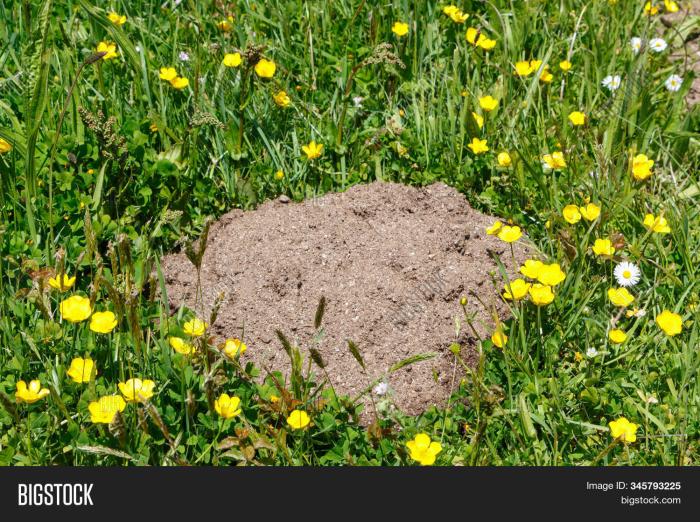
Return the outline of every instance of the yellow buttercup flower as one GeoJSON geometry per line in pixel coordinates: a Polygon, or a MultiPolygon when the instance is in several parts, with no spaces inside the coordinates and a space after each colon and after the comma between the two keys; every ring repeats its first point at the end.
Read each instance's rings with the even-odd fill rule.
{"type": "Polygon", "coordinates": [[[479,129],[482,129],[484,124],[484,117],[479,114],[475,112],[472,112],[472,115],[479,129]]]}
{"type": "Polygon", "coordinates": [[[131,378],[124,382],[119,382],[118,387],[121,393],[127,402],[137,402],[142,403],[150,400],[154,394],[155,382],[149,379],[131,378]]]}
{"type": "Polygon", "coordinates": [[[615,344],[620,344],[624,342],[627,338],[627,334],[623,331],[619,329],[614,329],[609,332],[608,336],[610,341],[615,344]]]}
{"type": "Polygon", "coordinates": [[[535,72],[539,70],[543,62],[541,61],[543,60],[531,60],[530,63],[530,67],[532,72],[535,72]]]}
{"type": "Polygon", "coordinates": [[[184,323],[183,327],[183,331],[188,335],[197,337],[203,335],[208,327],[207,323],[200,319],[196,317],[184,323]]]}
{"type": "Polygon", "coordinates": [[[564,281],[566,277],[565,273],[562,271],[558,263],[554,263],[550,264],[544,264],[538,269],[537,280],[544,285],[550,286],[552,287],[557,285],[564,281]]]}
{"type": "Polygon", "coordinates": [[[650,15],[656,15],[659,11],[659,7],[655,6],[651,1],[647,1],[644,7],[644,10],[645,14],[650,15]]]}
{"type": "Polygon", "coordinates": [[[123,15],[120,15],[114,12],[110,12],[109,14],[108,12],[108,19],[115,25],[120,26],[125,24],[127,19],[127,17],[123,15]]]}
{"type": "Polygon", "coordinates": [[[636,433],[638,429],[638,425],[630,422],[624,417],[621,417],[616,420],[609,422],[610,431],[613,438],[621,440],[622,442],[631,443],[636,441],[636,433]]]}
{"type": "Polygon", "coordinates": [[[497,233],[501,228],[503,226],[501,222],[497,220],[490,227],[486,228],[486,233],[489,235],[493,235],[497,233]]]}
{"type": "Polygon", "coordinates": [[[487,145],[487,140],[482,140],[476,137],[472,138],[472,142],[467,145],[472,151],[473,153],[477,155],[488,151],[489,149],[487,145]]]}
{"type": "Polygon", "coordinates": [[[322,144],[318,144],[313,140],[307,145],[302,146],[302,150],[306,156],[308,160],[316,159],[320,157],[322,153],[324,145],[322,144]]]}
{"type": "Polygon", "coordinates": [[[432,441],[428,435],[424,433],[418,433],[414,439],[407,442],[406,445],[409,450],[411,458],[424,466],[433,465],[438,454],[442,451],[442,447],[440,443],[432,441]]]}
{"type": "Polygon", "coordinates": [[[16,383],[16,390],[15,397],[17,402],[31,404],[36,402],[46,397],[50,393],[48,389],[42,388],[39,380],[31,380],[28,387],[24,380],[21,380],[16,383]]]}
{"type": "Polygon", "coordinates": [[[522,278],[518,278],[504,285],[503,292],[503,297],[508,300],[520,300],[526,297],[532,284],[526,282],[522,278]]]}
{"type": "Polygon", "coordinates": [[[4,154],[11,151],[13,147],[12,144],[11,144],[4,139],[0,137],[0,154],[4,154]]]}
{"type": "Polygon", "coordinates": [[[62,278],[62,282],[60,281],[61,277],[57,274],[56,276],[49,278],[48,282],[50,287],[58,290],[65,291],[73,287],[76,281],[76,276],[70,277],[65,273],[64,273],[62,278]]]}
{"type": "Polygon", "coordinates": [[[669,336],[674,336],[682,332],[682,317],[678,314],[664,309],[655,319],[655,321],[660,328],[669,336]]]}
{"type": "Polygon", "coordinates": [[[190,355],[196,351],[196,348],[192,345],[185,342],[182,338],[176,337],[169,337],[169,343],[172,348],[177,352],[183,355],[190,355]]]}
{"type": "Polygon", "coordinates": [[[592,222],[600,216],[601,210],[599,206],[594,203],[589,203],[583,207],[579,207],[580,215],[586,220],[592,222]]]}
{"type": "Polygon", "coordinates": [[[495,109],[498,105],[498,100],[489,95],[479,98],[479,103],[481,108],[486,111],[491,111],[495,109]]]}
{"type": "Polygon", "coordinates": [[[181,90],[185,88],[189,85],[189,81],[187,78],[178,76],[177,77],[170,81],[171,86],[176,89],[181,90]]]}
{"type": "Polygon", "coordinates": [[[569,120],[573,125],[578,126],[584,125],[586,121],[586,117],[584,113],[577,111],[573,111],[575,112],[570,113],[568,117],[569,120]]]}
{"type": "Polygon", "coordinates": [[[90,330],[94,332],[106,334],[111,332],[117,327],[118,322],[114,313],[110,311],[106,311],[102,312],[96,312],[92,315],[90,325],[90,330]]]}
{"type": "Polygon", "coordinates": [[[89,299],[78,295],[74,295],[65,300],[60,303],[59,308],[62,319],[74,323],[81,322],[89,318],[92,313],[92,308],[89,299]]]}
{"type": "MultiPolygon", "coordinates": [[[[189,80],[186,78],[178,76],[176,69],[172,67],[161,67],[159,70],[159,78],[170,83],[173,88],[180,90],[186,88],[189,84],[189,80]]],[[[156,128],[157,131],[157,125],[156,128]]]]}
{"type": "Polygon", "coordinates": [[[566,205],[562,211],[562,215],[567,222],[571,224],[575,224],[580,221],[582,216],[579,209],[576,205],[570,204],[566,205]]]}
{"type": "Polygon", "coordinates": [[[125,382],[121,382],[117,385],[126,402],[147,402],[153,395],[153,390],[157,384],[148,378],[143,380],[136,378],[132,378],[125,382]]]}
{"type": "Polygon", "coordinates": [[[159,71],[159,78],[165,81],[171,82],[173,80],[178,76],[175,68],[171,67],[162,67],[159,71]]]}
{"type": "Polygon", "coordinates": [[[232,25],[233,18],[231,17],[230,17],[226,20],[222,20],[217,23],[217,27],[221,30],[225,32],[229,32],[231,31],[233,26],[232,25]]]}
{"type": "Polygon", "coordinates": [[[96,49],[96,53],[106,53],[102,57],[103,60],[106,61],[110,59],[116,58],[118,54],[116,50],[116,45],[111,42],[102,41],[98,45],[96,49]]]}
{"type": "Polygon", "coordinates": [[[670,233],[671,230],[668,224],[666,219],[660,215],[657,217],[651,214],[646,214],[643,223],[646,228],[651,231],[655,233],[661,233],[663,234],[670,233]]]}
{"type": "Polygon", "coordinates": [[[226,340],[223,349],[224,352],[228,357],[233,358],[243,354],[247,349],[247,345],[239,339],[235,338],[226,340]]]}
{"type": "Polygon", "coordinates": [[[500,230],[497,235],[498,238],[505,242],[510,243],[517,241],[522,235],[522,232],[519,226],[514,226],[504,225],[500,230]]]}
{"type": "Polygon", "coordinates": [[[671,0],[664,0],[664,5],[665,11],[669,13],[673,13],[678,12],[680,8],[678,4],[675,1],[671,0]]]}
{"type": "Polygon", "coordinates": [[[518,61],[515,65],[515,70],[517,75],[523,77],[529,76],[532,72],[531,67],[529,61],[518,61]]]}
{"type": "Polygon", "coordinates": [[[560,69],[565,72],[568,72],[570,69],[571,71],[572,66],[571,62],[567,60],[564,60],[559,63],[559,65],[560,69]]]}
{"type": "Polygon", "coordinates": [[[507,343],[508,337],[502,330],[503,329],[498,328],[492,333],[491,340],[494,345],[499,348],[503,348],[507,343]]]}
{"type": "Polygon", "coordinates": [[[477,46],[487,51],[492,49],[496,46],[496,41],[489,38],[478,29],[471,27],[466,31],[465,38],[470,44],[477,46]]]}
{"type": "Polygon", "coordinates": [[[67,376],[77,383],[88,383],[96,374],[96,369],[93,360],[89,357],[84,359],[79,357],[72,359],[69,369],[66,372],[67,376]]]}
{"type": "Polygon", "coordinates": [[[506,168],[511,166],[512,162],[511,158],[508,152],[500,152],[497,157],[497,161],[499,166],[503,167],[507,167],[506,168]]]}
{"type": "Polygon", "coordinates": [[[280,91],[274,95],[273,98],[275,103],[279,106],[284,108],[290,105],[291,101],[290,97],[289,97],[285,91],[280,91]]]}
{"type": "Polygon", "coordinates": [[[543,262],[538,260],[528,259],[519,269],[520,273],[531,279],[537,279],[541,270],[545,264],[543,262]]]}
{"type": "Polygon", "coordinates": [[[626,307],[630,305],[634,300],[634,298],[625,287],[619,288],[612,288],[608,289],[608,296],[613,305],[620,307],[626,307]]]}
{"type": "Polygon", "coordinates": [[[275,172],[274,176],[276,180],[281,181],[283,178],[284,180],[284,172],[281,170],[279,170],[275,172]]]}
{"type": "Polygon", "coordinates": [[[409,31],[409,27],[407,23],[399,22],[398,21],[393,24],[391,29],[393,33],[400,37],[402,37],[406,35],[409,31]]]}
{"type": "Polygon", "coordinates": [[[294,409],[287,418],[287,424],[293,429],[303,429],[307,427],[310,422],[310,418],[308,414],[304,411],[294,409]]]}
{"type": "Polygon", "coordinates": [[[599,256],[611,256],[615,253],[615,249],[612,243],[609,239],[596,239],[592,248],[594,253],[599,256]]]}
{"type": "Polygon", "coordinates": [[[237,52],[233,53],[226,53],[222,61],[222,64],[227,67],[232,68],[238,67],[242,64],[242,59],[240,53],[237,52]]]}
{"type": "Polygon", "coordinates": [[[652,168],[654,164],[654,160],[649,159],[645,154],[637,154],[632,160],[632,174],[635,180],[641,181],[647,178],[652,175],[652,168]]]}
{"type": "Polygon", "coordinates": [[[455,23],[459,23],[459,24],[463,23],[468,19],[469,15],[469,14],[463,12],[458,10],[458,11],[450,15],[450,17],[455,23]]]}
{"type": "Polygon", "coordinates": [[[118,395],[101,396],[97,401],[93,401],[88,405],[88,409],[91,416],[91,422],[96,423],[110,424],[118,413],[123,411],[126,407],[126,403],[122,397],[118,395]]]}
{"type": "Polygon", "coordinates": [[[264,78],[268,79],[273,77],[275,73],[276,69],[276,65],[274,61],[265,59],[263,58],[258,61],[254,68],[256,73],[260,78],[264,78]]]}
{"type": "Polygon", "coordinates": [[[539,284],[541,283],[533,284],[529,290],[530,297],[533,303],[538,306],[545,306],[551,303],[554,299],[554,294],[550,286],[539,284]]]}
{"type": "Polygon", "coordinates": [[[545,83],[551,83],[553,79],[553,75],[550,71],[548,65],[543,68],[543,69],[540,76],[540,81],[544,82],[545,83]]]}
{"type": "Polygon", "coordinates": [[[567,165],[562,152],[556,151],[551,154],[547,154],[543,155],[542,160],[547,168],[554,170],[559,170],[565,168],[567,165]]]}
{"type": "Polygon", "coordinates": [[[225,419],[231,419],[241,414],[242,410],[240,406],[241,402],[240,398],[236,396],[230,396],[223,392],[215,402],[215,410],[219,415],[225,419]]]}
{"type": "MultiPolygon", "coordinates": [[[[522,61],[516,62],[515,66],[516,74],[522,77],[526,77],[530,75],[539,70],[539,69],[542,64],[542,60],[532,60],[528,61],[522,61]]],[[[542,76],[539,78],[542,79],[542,76]]],[[[544,74],[544,70],[542,74],[544,74]]]]}
{"type": "Polygon", "coordinates": [[[452,21],[456,23],[464,23],[469,16],[468,14],[464,13],[457,7],[453,5],[443,7],[443,13],[451,18],[452,21]]]}
{"type": "Polygon", "coordinates": [[[492,50],[496,45],[497,41],[486,37],[479,38],[477,42],[477,46],[486,51],[492,50]]]}
{"type": "Polygon", "coordinates": [[[474,45],[476,45],[478,40],[477,41],[477,37],[481,37],[481,34],[479,30],[475,28],[471,27],[469,28],[468,28],[465,35],[465,39],[470,43],[474,45]]]}

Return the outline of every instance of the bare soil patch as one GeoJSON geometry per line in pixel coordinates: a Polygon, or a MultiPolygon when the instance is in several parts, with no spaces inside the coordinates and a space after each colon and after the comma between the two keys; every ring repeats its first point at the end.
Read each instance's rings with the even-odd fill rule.
{"type": "MultiPolygon", "coordinates": [[[[511,278],[526,255],[524,247],[516,243],[513,248],[484,232],[495,218],[473,210],[458,191],[440,183],[422,188],[378,182],[294,204],[285,198],[266,202],[255,211],[232,210],[212,226],[201,272],[202,303],[195,303],[197,280],[195,269],[184,254],[168,255],[163,263],[171,309],[186,305],[206,319],[219,292],[226,295],[211,333],[219,339],[242,338],[249,348],[242,358],[273,370],[289,371],[289,361],[274,332],[278,328],[301,347],[306,357],[314,331],[314,315],[321,296],[327,300],[320,351],[337,392],[356,397],[369,383],[347,347],[347,339],[354,340],[363,355],[371,380],[383,376],[392,365],[413,355],[432,352],[438,355],[390,374],[388,381],[397,407],[409,414],[418,414],[432,404],[444,405],[453,388],[453,358],[448,347],[457,340],[473,359],[474,336],[465,324],[457,336],[454,318],[462,315],[459,298],[475,292],[484,304],[469,296],[468,310],[476,314],[474,324],[480,337],[489,336],[494,327],[493,311],[504,318],[507,311],[493,285],[503,286],[494,256],[500,257],[511,278]]],[[[457,368],[457,383],[462,372],[457,368]]]]}
{"type": "Polygon", "coordinates": [[[687,103],[691,107],[700,102],[700,0],[693,0],[688,3],[683,2],[683,7],[678,13],[667,14],[662,17],[662,21],[665,26],[675,30],[672,39],[678,39],[684,44],[682,50],[676,50],[671,59],[683,62],[683,71],[693,71],[695,75],[691,88],[686,97],[687,103]]]}

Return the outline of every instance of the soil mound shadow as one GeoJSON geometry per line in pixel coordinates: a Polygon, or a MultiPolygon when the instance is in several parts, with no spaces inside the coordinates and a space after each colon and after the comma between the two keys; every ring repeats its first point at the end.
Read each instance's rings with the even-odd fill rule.
{"type": "Polygon", "coordinates": [[[355,396],[368,386],[368,380],[348,349],[346,340],[353,339],[362,353],[370,380],[381,377],[395,363],[418,354],[433,352],[437,356],[391,373],[387,380],[396,406],[407,414],[419,414],[432,404],[444,405],[462,373],[458,367],[454,384],[454,361],[448,347],[457,340],[473,358],[474,335],[465,324],[457,336],[454,317],[462,315],[459,297],[475,293],[482,302],[469,296],[468,311],[476,313],[475,326],[479,336],[491,335],[494,309],[503,318],[507,312],[493,285],[503,286],[493,256],[499,256],[511,278],[526,255],[523,247],[515,244],[513,248],[484,232],[495,218],[473,210],[459,192],[441,183],[419,188],[379,181],[299,203],[291,203],[285,198],[266,202],[254,211],[232,210],[212,226],[201,270],[201,302],[195,304],[197,273],[184,254],[168,255],[163,262],[167,291],[172,311],[184,304],[206,319],[218,294],[226,293],[211,334],[220,339],[239,337],[249,346],[242,360],[253,360],[258,366],[288,372],[289,360],[274,332],[279,329],[300,346],[306,358],[314,332],[314,316],[320,298],[325,295],[324,335],[319,349],[327,365],[327,372],[338,393],[355,396]]]}

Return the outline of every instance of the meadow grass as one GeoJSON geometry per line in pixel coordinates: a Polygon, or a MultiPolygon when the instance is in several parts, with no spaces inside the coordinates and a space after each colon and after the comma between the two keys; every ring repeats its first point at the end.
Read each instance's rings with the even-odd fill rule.
{"type": "MultiPolygon", "coordinates": [[[[659,23],[667,1],[656,15],[645,14],[644,2],[592,0],[458,2],[457,7],[471,16],[460,24],[443,12],[443,3],[426,1],[172,1],[0,0],[0,241],[0,463],[7,465],[340,464],[395,465],[419,462],[449,465],[698,465],[700,389],[697,384],[700,220],[698,211],[699,111],[684,104],[694,74],[668,55],[682,53],[687,34],[659,23]],[[256,368],[240,353],[229,357],[186,324],[193,312],[182,309],[171,318],[160,261],[165,252],[182,247],[196,266],[203,254],[196,243],[213,219],[234,207],[249,209],[282,193],[299,200],[377,179],[420,185],[441,181],[460,189],[474,206],[523,228],[542,262],[559,264],[566,278],[554,286],[554,302],[540,306],[527,299],[511,301],[512,317],[499,330],[506,336],[480,342],[477,367],[466,365],[461,346],[451,347],[460,382],[450,403],[410,418],[391,408],[391,394],[373,397],[378,420],[368,428],[358,424],[359,398],[339,397],[327,386],[319,354],[278,337],[293,363],[290,379],[256,368]],[[612,269],[623,260],[636,264],[642,273],[629,306],[613,306],[607,291],[618,286],[612,269]],[[60,303],[71,295],[87,296],[91,311],[112,311],[117,324],[96,324],[60,303]],[[156,387],[124,405],[118,385],[132,378],[151,379],[156,387]],[[67,374],[73,360],[91,357],[97,371],[79,383],[67,374]],[[664,309],[681,316],[682,331],[669,336],[656,319],[664,309]],[[643,153],[655,162],[650,176],[637,180],[633,159],[643,153]],[[18,382],[36,379],[47,394],[15,396],[18,382]],[[173,67],[189,84],[181,90],[159,76],[162,67],[173,67]],[[490,51],[465,39],[468,27],[489,38],[497,42],[490,51]],[[543,156],[561,150],[567,166],[543,169],[543,156]],[[609,239],[616,252],[608,257],[591,252],[596,239],[609,239]],[[255,68],[262,57],[277,64],[272,78],[262,78],[255,68]],[[71,289],[51,288],[49,278],[77,275],[71,289]],[[621,436],[609,423],[623,417],[637,426],[621,436]],[[425,450],[408,443],[421,433],[440,445],[425,450]],[[541,60],[528,75],[516,75],[516,62],[541,60]],[[668,230],[646,226],[645,214],[666,218],[668,230]],[[312,140],[324,146],[319,158],[309,159],[303,150],[312,140]],[[579,212],[589,201],[602,210],[590,222],[579,212]],[[475,137],[486,140],[490,150],[476,155],[469,147],[475,137]],[[479,99],[489,94],[499,101],[492,112],[480,107],[479,99]],[[672,73],[684,78],[678,92],[664,87],[672,73]],[[648,41],[662,36],[670,48],[655,53],[648,41]],[[96,52],[100,42],[114,43],[115,58],[96,52]],[[603,87],[606,76],[621,76],[617,91],[603,87]],[[585,125],[573,125],[568,116],[576,110],[585,114],[585,125]],[[226,53],[242,56],[235,68],[223,64],[226,53]],[[396,21],[409,24],[405,36],[391,32],[396,21]],[[629,43],[634,36],[646,42],[637,54],[629,43]],[[625,342],[613,343],[611,330],[624,331],[625,342]],[[285,108],[274,100],[282,90],[290,100],[285,108]],[[107,18],[110,11],[127,17],[123,24],[107,18]],[[171,338],[186,340],[174,351],[171,338]]],[[[459,328],[468,328],[476,296],[466,296],[459,328]]],[[[502,292],[505,281],[497,276],[493,291],[502,292]]],[[[349,346],[361,365],[362,347],[349,346]]]]}

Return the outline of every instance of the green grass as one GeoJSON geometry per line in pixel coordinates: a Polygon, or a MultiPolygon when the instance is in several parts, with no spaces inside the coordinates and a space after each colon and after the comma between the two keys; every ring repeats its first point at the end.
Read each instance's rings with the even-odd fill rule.
{"type": "MultiPolygon", "coordinates": [[[[41,2],[0,0],[0,137],[13,146],[0,159],[0,463],[10,465],[235,464],[412,464],[406,442],[422,431],[443,445],[436,464],[493,465],[697,465],[700,400],[698,383],[700,220],[698,208],[699,112],[684,105],[693,74],[666,52],[632,54],[629,38],[662,35],[677,52],[685,36],[642,14],[643,2],[579,1],[459,2],[470,17],[462,26],[441,13],[443,5],[423,0],[306,2],[295,0],[220,2],[184,0],[174,8],[173,2],[60,0],[41,2]],[[421,185],[441,180],[461,190],[475,206],[521,225],[546,262],[559,262],[566,274],[551,305],[539,308],[528,302],[512,304],[513,316],[504,326],[509,341],[502,350],[483,340],[476,369],[464,364],[463,347],[453,346],[461,383],[449,405],[411,418],[392,411],[389,398],[377,398],[378,422],[366,429],[357,423],[359,401],[335,395],[307,347],[284,346],[294,363],[292,377],[269,376],[259,385],[260,370],[240,359],[227,359],[201,337],[194,340],[199,354],[189,358],[170,349],[169,336],[187,337],[181,329],[191,310],[170,318],[159,261],[164,253],[197,241],[209,220],[234,207],[248,209],[282,193],[297,200],[378,179],[421,185]],[[628,318],[608,301],[614,262],[590,253],[596,238],[614,239],[620,258],[639,264],[643,278],[631,291],[645,316],[628,318]],[[92,424],[87,405],[102,395],[118,394],[117,383],[133,377],[154,379],[157,393],[146,404],[131,404],[110,424],[92,424]],[[97,310],[112,310],[120,323],[110,335],[91,332],[87,323],[62,322],[58,303],[72,293],[89,297],[97,310]],[[561,215],[565,204],[583,205],[586,197],[603,208],[597,221],[568,224],[561,215]],[[76,384],[65,374],[73,358],[90,354],[99,372],[89,384],[76,384]],[[551,84],[514,75],[514,62],[542,59],[554,75],[551,84]],[[16,382],[38,379],[51,394],[32,405],[14,402],[16,382]],[[607,422],[622,416],[639,425],[636,443],[612,439],[607,422]],[[227,421],[215,414],[214,401],[223,392],[240,397],[243,413],[227,421]],[[630,176],[630,158],[640,152],[655,160],[653,176],[640,183],[630,176]],[[665,308],[683,316],[683,332],[670,338],[653,321],[665,308]],[[75,288],[64,293],[48,288],[46,269],[78,275],[75,288]],[[478,27],[498,44],[489,53],[465,41],[466,27],[478,27]],[[652,234],[642,225],[645,213],[663,213],[671,229],[669,234],[652,234]],[[159,68],[173,66],[190,83],[179,91],[158,77],[159,68]],[[291,430],[285,419],[294,408],[307,410],[313,423],[304,430],[291,430]],[[270,80],[259,79],[252,68],[260,55],[275,61],[278,70],[270,80]],[[541,156],[562,149],[568,166],[560,171],[544,171],[541,156]],[[118,58],[105,61],[93,53],[101,40],[117,43],[118,58]],[[301,148],[312,140],[325,145],[321,158],[307,161],[301,148]],[[617,346],[607,340],[613,317],[629,338],[617,346]],[[487,140],[490,152],[476,156],[466,147],[475,135],[487,140]],[[667,92],[663,82],[674,72],[686,79],[680,92],[667,92]],[[238,50],[245,56],[239,68],[223,67],[223,55],[238,50]],[[612,94],[600,84],[610,74],[622,75],[622,87],[612,94]],[[484,113],[477,98],[488,94],[500,100],[496,111],[484,113]],[[587,125],[574,128],[566,117],[576,109],[588,115],[587,125]],[[409,22],[409,34],[400,38],[390,31],[395,20],[409,22]],[[289,108],[278,107],[272,97],[282,89],[292,98],[289,108]],[[128,17],[123,26],[113,25],[105,15],[111,9],[128,17]],[[509,151],[513,166],[498,167],[496,153],[509,151]],[[565,74],[557,64],[568,58],[574,66],[565,74]],[[232,14],[230,32],[216,25],[232,14]],[[472,111],[485,116],[480,131],[472,111]]],[[[460,323],[466,329],[475,300],[470,296],[460,323]]]]}

